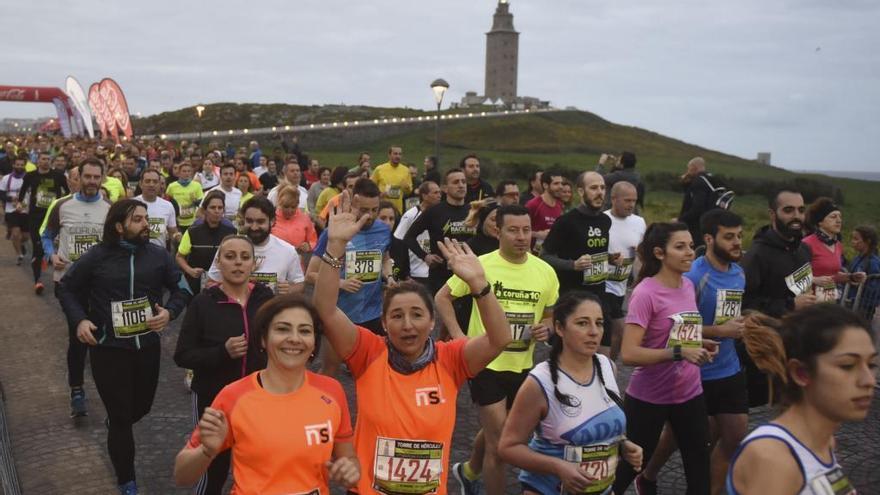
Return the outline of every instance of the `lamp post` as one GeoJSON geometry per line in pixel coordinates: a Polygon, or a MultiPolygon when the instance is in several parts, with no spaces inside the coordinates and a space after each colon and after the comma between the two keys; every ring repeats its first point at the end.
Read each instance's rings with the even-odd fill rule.
{"type": "Polygon", "coordinates": [[[434,154],[436,160],[435,167],[439,167],[440,159],[439,137],[440,117],[441,104],[445,93],[449,87],[449,84],[443,79],[437,79],[430,84],[433,91],[435,100],[437,104],[437,112],[435,118],[435,150],[434,154]]]}
{"type": "Polygon", "coordinates": [[[205,110],[205,106],[201,105],[197,105],[195,108],[197,113],[198,119],[198,138],[199,148],[201,148],[201,140],[202,128],[201,119],[202,115],[205,110]]]}

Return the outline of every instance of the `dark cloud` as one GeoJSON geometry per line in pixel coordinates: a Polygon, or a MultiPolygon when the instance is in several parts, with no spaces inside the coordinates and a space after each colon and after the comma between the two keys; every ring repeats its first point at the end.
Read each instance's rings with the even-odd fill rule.
{"type": "MultiPolygon", "coordinates": [[[[737,2],[704,2],[699,0],[607,2],[511,0],[517,29],[521,32],[519,93],[551,100],[557,106],[574,105],[620,123],[638,126],[749,158],[759,151],[772,151],[774,163],[792,168],[830,168],[844,155],[880,156],[876,110],[880,105],[880,36],[875,27],[880,19],[880,2],[869,0],[741,0],[737,2]]],[[[84,85],[110,75],[125,89],[131,111],[150,114],[202,102],[344,103],[431,108],[429,82],[439,76],[451,83],[449,98],[457,101],[467,90],[483,91],[484,34],[490,27],[493,1],[449,0],[437,3],[376,0],[367,3],[327,0],[236,2],[228,0],[197,2],[159,0],[134,4],[101,0],[58,2],[22,2],[5,12],[6,26],[28,26],[18,35],[7,36],[1,56],[5,84],[62,85],[66,74],[76,75],[84,85]]],[[[0,116],[47,115],[52,108],[4,103],[0,116]]],[[[876,170],[876,163],[853,163],[852,169],[876,170]]]]}

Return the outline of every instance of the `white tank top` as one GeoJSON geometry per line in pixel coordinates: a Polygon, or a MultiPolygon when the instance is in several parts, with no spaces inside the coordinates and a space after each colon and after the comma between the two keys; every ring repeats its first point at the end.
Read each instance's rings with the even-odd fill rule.
{"type": "Polygon", "coordinates": [[[783,426],[771,422],[760,426],[753,431],[743,440],[731,461],[726,481],[728,494],[733,495],[738,494],[733,485],[732,475],[735,464],[741,452],[751,441],[763,438],[775,438],[786,444],[797,462],[803,474],[805,482],[798,494],[803,495],[855,495],[856,491],[842,470],[832,450],[831,461],[828,465],[820,460],[817,455],[804,445],[783,426]]]}
{"type": "MultiPolygon", "coordinates": [[[[590,382],[585,384],[577,382],[559,368],[556,386],[561,393],[570,396],[573,407],[562,404],[555,396],[549,365],[546,361],[536,365],[528,375],[536,380],[544,392],[548,406],[547,414],[538,425],[528,445],[531,449],[542,454],[578,463],[586,470],[593,484],[586,493],[604,494],[610,492],[618,459],[618,449],[626,431],[626,418],[624,412],[611,398],[605,388],[619,394],[610,360],[599,354],[598,359],[604,381],[604,388],[597,371],[590,382]]],[[[559,478],[533,473],[523,470],[518,478],[542,493],[560,493],[559,478]]]]}

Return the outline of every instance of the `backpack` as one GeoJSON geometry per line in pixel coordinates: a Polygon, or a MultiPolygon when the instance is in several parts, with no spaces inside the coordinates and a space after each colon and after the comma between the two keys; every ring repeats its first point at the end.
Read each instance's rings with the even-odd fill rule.
{"type": "Polygon", "coordinates": [[[729,210],[735,197],[735,192],[722,185],[715,186],[711,183],[706,175],[700,175],[699,177],[703,180],[708,187],[711,193],[709,200],[710,206],[727,210],[729,210]]]}

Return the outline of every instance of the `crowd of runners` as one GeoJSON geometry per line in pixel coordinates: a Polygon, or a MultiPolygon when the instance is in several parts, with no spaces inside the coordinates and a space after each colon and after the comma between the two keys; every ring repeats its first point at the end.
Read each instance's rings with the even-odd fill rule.
{"type": "Polygon", "coordinates": [[[137,493],[134,424],[149,414],[158,384],[161,333],[173,319],[183,318],[173,357],[192,396],[193,431],[175,459],[174,480],[198,493],[220,494],[231,473],[233,494],[329,493],[331,483],[360,494],[444,495],[453,476],[463,495],[506,493],[508,467],[515,468],[522,493],[549,495],[560,493],[622,494],[633,484],[638,495],[656,493],[659,471],[676,449],[680,452],[689,494],[855,494],[835,456],[834,434],[843,422],[865,419],[875,393],[877,354],[871,323],[880,293],[878,234],[870,225],[852,228],[850,260],[843,255],[842,210],[831,198],[806,198],[795,188],[783,188],[768,198],[767,225],[759,229],[747,252],[743,247],[743,219],[716,197],[702,158],[687,163],[682,211],[676,220],[648,224],[643,217],[646,189],[635,170],[636,155],[605,156],[572,179],[564,170],[534,170],[523,192],[515,180],[502,180],[494,187],[481,177],[480,158],[471,153],[443,171],[427,156],[423,168],[405,165],[402,147],[390,146],[382,164],[363,152],[350,165],[328,168],[304,153],[295,139],[284,139],[279,151],[265,154],[255,140],[245,147],[140,139],[119,144],[37,135],[2,137],[0,192],[7,235],[19,264],[30,263],[36,295],[45,298],[42,271],[52,271],[53,289],[67,320],[70,416],[104,415],[108,450],[121,494],[137,493]],[[468,458],[451,458],[458,392],[466,382],[481,425],[468,458]],[[772,421],[748,432],[748,409],[770,403],[780,408],[772,421]],[[89,404],[83,386],[86,361],[105,411],[89,404]],[[336,377],[346,372],[355,380],[356,397],[348,397],[336,377]],[[625,388],[618,384],[620,365],[635,368],[625,388]],[[538,346],[548,348],[548,359],[536,363],[538,346]],[[348,402],[358,404],[353,424],[348,402]]]}

